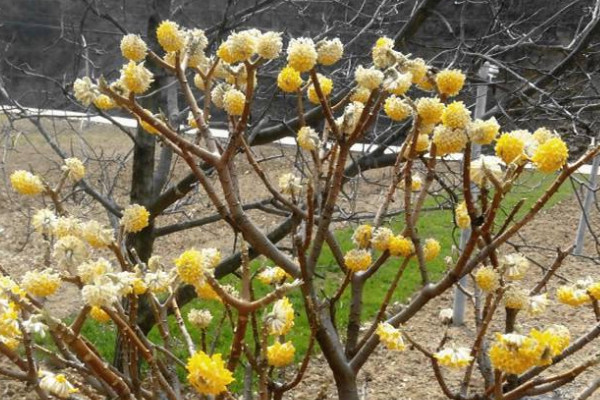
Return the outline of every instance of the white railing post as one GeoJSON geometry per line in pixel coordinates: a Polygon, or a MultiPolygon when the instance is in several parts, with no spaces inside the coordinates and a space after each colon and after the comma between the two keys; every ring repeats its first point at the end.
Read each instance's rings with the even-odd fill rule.
{"type": "MultiPolygon", "coordinates": [[[[455,326],[464,324],[465,307],[466,303],[466,297],[462,290],[457,286],[454,293],[453,310],[453,316],[452,321],[455,326]]],[[[474,113],[474,118],[481,118],[485,113],[487,101],[488,84],[482,84],[477,87],[475,108],[474,113]]],[[[480,69],[478,74],[486,83],[492,80],[495,75],[498,71],[497,67],[487,62],[485,62],[480,69]]],[[[471,230],[469,228],[462,231],[459,244],[459,251],[463,250],[470,237],[471,230]]],[[[467,160],[463,159],[463,163],[479,158],[481,151],[481,146],[473,143],[471,149],[471,160],[467,160]]],[[[472,185],[472,194],[475,201],[477,199],[478,189],[475,185],[472,185]]],[[[459,283],[464,289],[468,282],[466,275],[459,283]]]]}
{"type": "MultiPolygon", "coordinates": [[[[575,255],[581,255],[583,251],[584,240],[586,231],[589,227],[589,211],[595,196],[595,193],[598,188],[597,181],[599,165],[600,165],[600,155],[596,155],[593,161],[590,173],[589,186],[584,199],[582,211],[577,231],[575,242],[575,247],[573,253],[575,255]]],[[[593,138],[591,146],[594,147],[595,141],[593,138]]]]}

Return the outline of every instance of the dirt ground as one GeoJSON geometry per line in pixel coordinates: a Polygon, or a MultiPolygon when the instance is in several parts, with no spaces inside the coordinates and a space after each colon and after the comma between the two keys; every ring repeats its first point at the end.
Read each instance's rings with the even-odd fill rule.
{"type": "MultiPolygon", "coordinates": [[[[379,347],[360,373],[360,386],[366,400],[390,400],[444,399],[427,360],[422,354],[412,348],[400,353],[387,351],[379,347]]],[[[57,134],[53,137],[66,149],[77,149],[76,154],[87,159],[91,185],[107,185],[113,177],[118,176],[114,191],[117,201],[126,205],[128,168],[119,166],[130,160],[128,139],[102,126],[88,126],[83,136],[69,134],[74,127],[63,123],[51,126],[57,134]],[[112,160],[107,169],[99,169],[99,165],[108,159],[112,160]]],[[[40,264],[42,251],[28,223],[30,206],[40,207],[38,200],[23,200],[5,186],[0,192],[0,247],[1,265],[17,278],[29,269],[40,264]]],[[[553,253],[536,247],[566,247],[572,242],[579,217],[579,206],[573,197],[539,214],[534,221],[523,230],[521,238],[515,239],[517,243],[528,243],[521,251],[545,267],[552,263],[553,253]]],[[[32,135],[24,122],[16,127],[21,134],[7,136],[16,146],[5,154],[3,166],[5,177],[18,168],[33,169],[47,176],[58,176],[57,160],[39,135],[32,135]]],[[[159,239],[156,243],[156,251],[168,260],[189,246],[219,247],[225,254],[231,251],[233,240],[224,224],[217,223],[159,239]]],[[[568,326],[574,339],[596,324],[593,313],[588,310],[574,309],[554,302],[543,316],[520,318],[520,329],[527,333],[531,327],[544,327],[551,323],[559,323],[568,326]]],[[[447,293],[432,301],[403,328],[430,350],[434,350],[445,331],[438,319],[439,310],[452,306],[451,294],[447,293]]],[[[320,391],[328,399],[335,399],[335,386],[321,355],[313,359],[303,383],[286,398],[297,400],[314,400],[320,391]]],[[[379,178],[385,178],[386,170],[368,175],[373,182],[358,188],[358,202],[347,201],[344,205],[350,212],[370,209],[382,199],[384,188],[377,184],[379,178]]],[[[265,170],[274,182],[294,154],[275,146],[257,148],[258,158],[265,157],[265,170]]],[[[561,270],[561,274],[573,280],[589,276],[600,280],[599,266],[589,259],[569,256],[561,270]]],[[[207,200],[197,193],[193,203],[159,220],[157,225],[164,226],[176,221],[207,215],[212,212],[207,200]]],[[[51,297],[47,305],[52,313],[61,317],[69,315],[80,303],[77,291],[64,285],[61,292],[51,297]]],[[[250,201],[262,199],[268,193],[256,181],[248,165],[240,162],[240,189],[250,201]]],[[[0,376],[0,398],[4,400],[32,399],[37,397],[21,384],[0,376]]],[[[600,373],[600,368],[596,367],[556,393],[557,398],[570,399],[589,382],[600,373]]],[[[79,193],[75,193],[71,207],[76,213],[83,212],[91,218],[106,220],[105,213],[79,193]]],[[[450,343],[470,345],[474,334],[474,325],[469,323],[461,327],[450,327],[450,343]]],[[[252,210],[249,215],[267,232],[279,222],[280,218],[252,210]]],[[[551,367],[548,373],[572,366],[600,348],[593,344],[559,366],[551,367]]],[[[460,380],[460,375],[444,371],[450,388],[456,387],[460,380]]],[[[597,250],[589,236],[584,253],[597,257],[597,250]]],[[[553,299],[555,287],[561,283],[560,279],[553,279],[547,289],[553,299]]],[[[502,331],[503,320],[494,320],[490,332],[502,331]]],[[[173,171],[172,182],[179,178],[185,169],[181,164],[173,171]]],[[[600,226],[600,217],[596,211],[591,221],[594,226],[600,226]]],[[[532,278],[542,273],[538,267],[532,267],[529,273],[532,278]]],[[[472,307],[468,307],[467,321],[471,321],[472,307]]],[[[474,385],[480,384],[481,378],[475,373],[474,385]]]]}

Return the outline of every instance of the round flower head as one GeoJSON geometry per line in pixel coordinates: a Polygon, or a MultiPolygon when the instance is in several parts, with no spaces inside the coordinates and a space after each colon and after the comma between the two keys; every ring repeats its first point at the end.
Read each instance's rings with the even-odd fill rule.
{"type": "Polygon", "coordinates": [[[195,285],[199,285],[205,283],[205,272],[207,272],[204,255],[199,250],[191,249],[182,253],[174,262],[176,266],[178,275],[184,283],[195,285]]]}
{"type": "Polygon", "coordinates": [[[441,250],[441,246],[439,242],[435,239],[431,238],[427,238],[429,239],[426,239],[425,244],[423,248],[423,253],[425,261],[431,261],[435,259],[439,254],[441,250]]]}
{"type": "Polygon", "coordinates": [[[371,225],[365,224],[357,227],[354,232],[352,236],[352,240],[355,245],[360,248],[365,248],[369,247],[372,236],[373,229],[371,225]]]}
{"type": "Polygon", "coordinates": [[[289,332],[294,325],[294,310],[292,305],[287,297],[283,297],[275,302],[271,313],[267,314],[265,323],[268,325],[270,335],[280,336],[285,335],[289,332]]]}
{"type": "Polygon", "coordinates": [[[526,257],[519,253],[513,253],[504,256],[501,261],[504,271],[504,275],[506,280],[513,281],[520,280],[524,278],[525,274],[529,268],[529,261],[526,257]]]}
{"type": "Polygon", "coordinates": [[[102,323],[106,323],[110,321],[111,319],[109,315],[103,310],[99,307],[95,306],[93,306],[90,311],[90,317],[96,321],[102,323]]]}
{"type": "Polygon", "coordinates": [[[109,110],[115,108],[117,105],[110,97],[104,94],[100,94],[100,95],[96,97],[93,101],[93,103],[98,109],[103,110],[109,110]]]}
{"type": "Polygon", "coordinates": [[[456,129],[463,129],[467,127],[471,120],[471,114],[462,101],[455,101],[446,106],[442,114],[441,119],[443,125],[449,128],[456,129]]]}
{"type": "Polygon", "coordinates": [[[246,97],[244,93],[239,90],[235,89],[231,89],[224,93],[223,100],[223,107],[226,112],[231,116],[239,116],[243,113],[245,105],[246,97]]]}
{"type": "Polygon", "coordinates": [[[525,289],[515,286],[510,286],[504,294],[503,301],[506,308],[521,310],[526,309],[528,305],[529,301],[528,293],[525,289]]]}
{"type": "Polygon", "coordinates": [[[547,293],[543,294],[529,297],[527,308],[527,313],[531,316],[537,316],[543,314],[545,311],[549,302],[547,293]]]}
{"type": "Polygon", "coordinates": [[[318,56],[313,40],[309,38],[294,38],[290,42],[287,49],[287,57],[288,65],[300,72],[305,72],[311,70],[316,64],[318,56]]]}
{"type": "Polygon", "coordinates": [[[586,289],[573,286],[566,286],[560,286],[557,290],[557,297],[558,301],[564,304],[574,307],[578,307],[592,302],[592,299],[586,289]]]}
{"type": "Polygon", "coordinates": [[[344,47],[342,43],[339,38],[335,38],[331,40],[324,39],[316,44],[317,55],[317,59],[318,63],[327,66],[333,65],[341,59],[344,51],[344,47]]]}
{"type": "Polygon", "coordinates": [[[103,279],[93,284],[85,285],[81,291],[82,298],[85,303],[93,307],[110,307],[114,302],[118,301],[118,287],[112,283],[109,279],[103,279]]]}
{"type": "Polygon", "coordinates": [[[162,48],[167,52],[175,52],[181,50],[185,44],[185,40],[184,31],[180,29],[178,24],[169,20],[166,20],[161,22],[157,28],[156,33],[157,39],[162,48]]]}
{"type": "Polygon", "coordinates": [[[126,34],[122,39],[120,44],[120,48],[123,56],[129,60],[136,62],[139,62],[146,58],[147,50],[147,46],[146,44],[139,35],[131,34],[126,34]]]}
{"type": "MultiPolygon", "coordinates": [[[[415,149],[417,153],[421,153],[426,151],[429,149],[430,143],[429,136],[426,134],[419,134],[417,137],[417,141],[415,149]]],[[[405,151],[404,157],[408,158],[409,156],[411,143],[409,143],[405,151]]]]}
{"type": "Polygon", "coordinates": [[[475,281],[480,289],[486,292],[494,292],[499,288],[500,284],[500,276],[494,268],[490,266],[481,266],[475,273],[475,281]]]}
{"type": "Polygon", "coordinates": [[[193,285],[198,298],[206,300],[215,300],[221,302],[222,302],[221,298],[220,297],[209,284],[205,282],[205,283],[197,285],[193,285]]]}
{"type": "Polygon", "coordinates": [[[32,224],[35,230],[39,233],[45,235],[50,235],[53,233],[57,220],[56,216],[52,210],[45,208],[47,209],[41,209],[37,211],[32,218],[32,224]]]}
{"type": "Polygon", "coordinates": [[[372,235],[371,244],[373,248],[380,251],[384,251],[388,250],[391,239],[394,237],[392,230],[388,228],[383,227],[379,227],[374,231],[372,235]]]}
{"type": "Polygon", "coordinates": [[[372,90],[377,89],[382,83],[384,77],[384,73],[374,68],[365,68],[360,64],[355,71],[355,78],[358,85],[366,88],[372,90]]]}
{"type": "Polygon", "coordinates": [[[524,156],[525,144],[523,140],[516,136],[509,133],[503,133],[500,137],[496,143],[495,149],[496,155],[502,159],[507,165],[514,162],[519,162],[524,156]]]}
{"type": "Polygon", "coordinates": [[[465,75],[459,70],[455,69],[449,70],[448,68],[437,73],[435,77],[436,84],[438,89],[439,93],[449,96],[456,96],[460,91],[463,87],[465,80],[465,75]]]}
{"type": "Polygon", "coordinates": [[[121,69],[121,77],[120,79],[124,86],[130,91],[137,94],[142,94],[147,91],[154,80],[153,74],[144,66],[144,63],[137,64],[132,60],[121,69]]]}
{"type": "Polygon", "coordinates": [[[200,393],[206,395],[217,395],[227,390],[226,386],[235,380],[231,371],[226,368],[221,356],[221,354],[208,355],[202,351],[198,351],[188,359],[186,368],[188,372],[187,378],[190,384],[200,393]]]}
{"type": "Polygon", "coordinates": [[[567,161],[569,153],[567,146],[561,138],[555,137],[547,140],[543,143],[539,145],[533,154],[532,161],[539,171],[547,173],[554,172],[561,168],[567,161]]]}
{"type": "Polygon", "coordinates": [[[316,131],[310,127],[304,126],[298,131],[297,136],[297,141],[299,146],[303,149],[307,151],[313,151],[317,149],[319,145],[320,140],[318,135],[316,131]]]}
{"type": "Polygon", "coordinates": [[[438,97],[434,97],[432,98],[419,98],[416,102],[416,106],[418,115],[422,123],[427,125],[440,123],[445,107],[438,97]]]}
{"type": "Polygon", "coordinates": [[[420,191],[422,189],[423,181],[422,183],[422,179],[418,174],[417,176],[416,174],[412,176],[411,183],[411,191],[416,192],[420,191]]]}
{"type": "Polygon", "coordinates": [[[14,190],[21,194],[29,196],[34,196],[39,194],[44,191],[44,185],[40,177],[29,172],[24,170],[17,170],[12,173],[10,177],[11,184],[14,190]]]}
{"type": "Polygon", "coordinates": [[[413,254],[415,250],[413,242],[409,239],[401,235],[396,235],[390,239],[388,247],[389,252],[393,256],[397,256],[408,257],[413,254]]]}
{"type": "Polygon", "coordinates": [[[279,181],[279,189],[281,193],[289,195],[295,196],[299,195],[302,189],[301,180],[297,177],[291,173],[287,173],[280,176],[279,181]]]}
{"type": "Polygon", "coordinates": [[[73,92],[76,99],[83,105],[88,106],[93,102],[100,93],[98,87],[93,83],[89,77],[85,77],[83,78],[79,78],[74,82],[73,87],[73,92]]]}
{"type": "Polygon", "coordinates": [[[54,272],[50,269],[46,269],[42,271],[27,271],[23,277],[21,283],[21,288],[31,295],[41,297],[46,297],[55,293],[58,289],[60,287],[61,281],[59,274],[54,272]]]}
{"type": "Polygon", "coordinates": [[[149,219],[150,215],[145,207],[137,204],[132,204],[123,211],[123,215],[121,219],[120,223],[126,233],[136,233],[147,227],[149,224],[149,219]]]}
{"type": "Polygon", "coordinates": [[[283,282],[289,275],[280,267],[276,266],[277,267],[267,267],[256,276],[263,284],[279,284],[283,282]]]}
{"type": "Polygon", "coordinates": [[[260,35],[257,41],[256,51],[260,57],[270,60],[279,57],[283,45],[281,36],[280,32],[269,31],[260,35]]]}
{"type": "Polygon", "coordinates": [[[294,359],[295,352],[295,348],[291,341],[282,344],[281,342],[277,341],[275,343],[267,348],[267,356],[268,364],[275,367],[284,367],[292,363],[294,359]]]}
{"type": "Polygon", "coordinates": [[[144,276],[144,282],[147,288],[151,293],[156,294],[164,293],[169,291],[172,280],[171,274],[161,270],[153,270],[156,272],[147,272],[144,276]]]}
{"type": "Polygon", "coordinates": [[[253,30],[245,30],[240,32],[235,32],[230,35],[227,40],[229,53],[231,57],[229,63],[235,63],[248,60],[256,53],[257,47],[257,31],[253,30]]]}
{"type": "Polygon", "coordinates": [[[203,29],[193,29],[186,32],[186,39],[185,46],[188,52],[188,66],[203,69],[207,69],[209,66],[209,61],[204,52],[205,49],[208,45],[208,40],[203,29]]]}
{"type": "Polygon", "coordinates": [[[473,359],[471,352],[469,348],[461,347],[457,348],[452,346],[453,347],[447,347],[437,352],[433,355],[437,360],[440,365],[452,368],[460,369],[465,367],[469,365],[473,359]]]}
{"type": "Polygon", "coordinates": [[[216,107],[220,109],[224,108],[224,97],[225,93],[229,91],[232,87],[228,84],[224,83],[219,83],[219,84],[215,86],[211,92],[211,100],[216,107]]]}
{"type": "Polygon", "coordinates": [[[570,334],[567,328],[563,326],[557,325],[542,331],[536,329],[532,329],[529,334],[529,337],[537,343],[534,353],[539,356],[538,357],[535,364],[539,366],[552,364],[552,359],[563,352],[570,342],[570,334]]]}
{"type": "Polygon", "coordinates": [[[350,98],[351,103],[352,102],[359,102],[365,104],[368,100],[371,94],[371,90],[368,89],[360,86],[359,86],[354,89],[354,90],[350,98]]]}
{"type": "Polygon", "coordinates": [[[344,114],[340,117],[335,120],[336,124],[342,133],[349,135],[353,133],[356,129],[360,120],[362,114],[364,110],[364,103],[354,102],[347,105],[344,110],[344,114]]]}
{"type": "Polygon", "coordinates": [[[85,175],[85,167],[81,161],[77,158],[68,158],[64,160],[64,164],[61,169],[64,171],[67,171],[69,179],[74,182],[77,182],[82,179],[85,175]]]}
{"type": "MultiPolygon", "coordinates": [[[[317,74],[319,86],[324,97],[328,97],[331,93],[333,88],[333,81],[325,76],[320,74],[317,74]]],[[[315,88],[313,84],[311,83],[307,91],[307,96],[310,102],[314,104],[319,104],[320,100],[318,96],[315,88]]]]}
{"type": "Polygon", "coordinates": [[[495,118],[491,117],[490,119],[484,121],[479,119],[477,119],[467,125],[467,133],[469,137],[474,143],[482,145],[488,145],[495,139],[499,132],[500,126],[495,118]]]}
{"type": "Polygon", "coordinates": [[[391,119],[395,121],[401,121],[405,119],[411,115],[412,110],[406,101],[394,95],[390,95],[385,101],[384,106],[384,110],[387,116],[391,119]]]}
{"type": "Polygon", "coordinates": [[[228,64],[232,64],[238,61],[236,59],[234,56],[231,50],[231,43],[228,41],[224,41],[218,48],[216,54],[222,61],[228,64]]]}
{"type": "Polygon", "coordinates": [[[466,204],[464,201],[457,205],[455,212],[455,221],[457,226],[461,229],[468,229],[471,225],[471,220],[467,209],[466,204]]]}
{"type": "Polygon", "coordinates": [[[453,153],[461,152],[465,147],[468,141],[468,137],[463,129],[455,129],[447,127],[443,125],[438,125],[434,130],[432,141],[436,146],[437,155],[442,156],[453,153]]]}
{"type": "Polygon", "coordinates": [[[533,132],[533,138],[539,145],[543,144],[550,139],[557,137],[557,134],[544,127],[542,127],[537,129],[537,130],[533,132]]]}
{"type": "Polygon", "coordinates": [[[39,387],[44,391],[53,395],[59,398],[64,399],[71,397],[71,394],[78,392],[79,390],[69,382],[66,378],[64,374],[58,374],[56,375],[50,372],[46,371],[40,371],[39,374],[42,377],[39,383],[39,387]]]}
{"type": "Polygon", "coordinates": [[[62,237],[54,244],[53,255],[59,264],[67,267],[68,268],[74,267],[80,264],[88,258],[88,250],[84,242],[77,237],[69,235],[62,237]]]}
{"type": "Polygon", "coordinates": [[[56,221],[54,228],[54,234],[57,238],[61,238],[68,235],[75,236],[81,236],[82,230],[81,222],[77,218],[71,217],[59,217],[56,221]]]}
{"type": "Polygon", "coordinates": [[[290,66],[287,66],[282,69],[278,75],[277,80],[277,84],[280,89],[285,92],[291,93],[292,92],[297,92],[300,88],[303,82],[299,72],[290,66]]]}
{"type": "Polygon", "coordinates": [[[480,187],[484,187],[489,180],[487,174],[493,175],[496,179],[500,179],[502,175],[502,169],[500,165],[500,160],[496,157],[483,155],[478,158],[470,163],[470,179],[472,183],[474,183],[480,187]]]}
{"type": "Polygon", "coordinates": [[[412,83],[417,84],[423,81],[426,77],[428,71],[428,67],[425,62],[422,58],[412,59],[407,61],[404,65],[408,72],[410,72],[412,77],[412,83]]]}
{"type": "Polygon", "coordinates": [[[383,69],[389,67],[395,63],[396,59],[393,48],[394,46],[394,41],[387,37],[382,37],[377,40],[375,45],[372,49],[372,57],[374,65],[378,68],[383,69]]]}
{"type": "Polygon", "coordinates": [[[189,322],[198,327],[204,329],[208,327],[212,321],[213,317],[210,311],[208,310],[191,309],[188,313],[187,317],[189,322]]]}
{"type": "Polygon", "coordinates": [[[363,271],[367,269],[371,265],[372,259],[371,254],[368,250],[362,249],[352,249],[346,253],[344,257],[345,265],[350,271],[355,272],[363,271]]]}
{"type": "Polygon", "coordinates": [[[193,82],[195,87],[200,90],[203,91],[205,90],[205,84],[204,80],[201,75],[197,73],[194,76],[193,82]]]}
{"type": "Polygon", "coordinates": [[[85,284],[91,284],[95,282],[99,278],[109,273],[115,272],[113,267],[109,261],[103,258],[98,259],[93,261],[86,262],[81,264],[77,267],[77,274],[81,280],[85,284]]]}
{"type": "Polygon", "coordinates": [[[399,329],[394,328],[392,325],[386,322],[380,322],[377,327],[376,332],[375,332],[379,338],[379,339],[388,350],[397,351],[402,351],[406,349],[406,345],[403,339],[402,334],[399,329]]]}
{"type": "Polygon", "coordinates": [[[544,349],[539,347],[537,341],[527,336],[513,333],[507,334],[497,334],[496,340],[491,347],[489,351],[490,360],[493,367],[508,374],[521,374],[536,364],[542,355],[544,349]]]}
{"type": "Polygon", "coordinates": [[[394,69],[390,69],[385,71],[383,83],[383,88],[390,93],[399,96],[403,95],[410,89],[412,82],[412,77],[411,73],[399,73],[394,69]]]}

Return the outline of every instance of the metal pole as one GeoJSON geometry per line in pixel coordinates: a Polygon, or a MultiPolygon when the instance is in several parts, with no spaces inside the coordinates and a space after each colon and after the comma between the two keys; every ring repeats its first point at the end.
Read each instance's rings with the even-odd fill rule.
{"type": "MultiPolygon", "coordinates": [[[[457,286],[454,293],[452,324],[456,326],[464,324],[465,307],[466,303],[466,296],[457,286]]],[[[485,113],[488,89],[487,85],[483,84],[477,87],[475,108],[474,113],[474,118],[481,118],[485,113]]],[[[497,72],[497,68],[486,61],[479,70],[478,75],[486,82],[491,81],[497,72]]],[[[470,228],[462,231],[459,244],[459,251],[463,250],[470,237],[471,232],[470,228]]],[[[463,160],[462,162],[469,162],[478,158],[481,153],[481,146],[473,143],[471,149],[471,160],[463,160]]],[[[474,200],[477,200],[478,192],[478,188],[473,184],[471,189],[474,200]]],[[[466,275],[458,282],[464,289],[468,282],[466,275]]]]}
{"type": "MultiPolygon", "coordinates": [[[[574,255],[581,255],[583,251],[585,233],[589,225],[589,210],[594,199],[596,190],[598,189],[597,180],[600,163],[600,157],[598,155],[594,158],[590,174],[589,186],[584,200],[582,212],[579,223],[575,243],[575,248],[573,252],[574,255]]],[[[592,146],[594,146],[594,141],[592,141],[592,146]]]]}

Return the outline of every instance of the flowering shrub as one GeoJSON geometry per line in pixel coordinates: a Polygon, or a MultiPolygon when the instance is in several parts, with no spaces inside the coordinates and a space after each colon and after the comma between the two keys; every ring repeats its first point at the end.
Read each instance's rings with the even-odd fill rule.
{"type": "MultiPolygon", "coordinates": [[[[60,195],[65,181],[80,182],[87,171],[77,158],[67,158],[57,185],[50,184],[51,179],[19,169],[9,177],[14,190],[26,196],[45,196],[52,206],[35,211],[33,226],[49,252],[43,269],[28,271],[20,280],[4,276],[0,282],[0,352],[16,365],[9,375],[31,384],[43,399],[49,394],[61,398],[92,390],[107,397],[183,399],[184,393],[170,363],[186,368],[186,383],[199,394],[235,398],[232,387],[243,361],[252,371],[260,399],[279,399],[302,381],[316,342],[332,370],[340,400],[358,400],[357,374],[380,342],[388,350],[401,353],[411,346],[429,360],[446,397],[515,399],[548,391],[572,380],[599,360],[590,358],[570,369],[540,377],[547,366],[561,361],[598,337],[598,328],[573,341],[566,327],[552,325],[517,333],[516,319],[542,314],[552,299],[599,314],[600,282],[590,280],[560,287],[556,293],[541,293],[564,259],[563,255],[541,276],[525,280],[529,261],[520,254],[504,254],[502,246],[531,220],[575,170],[598,152],[597,148],[567,166],[568,148],[559,136],[547,129],[502,132],[496,119],[473,120],[468,105],[456,99],[467,78],[457,69],[436,70],[423,60],[396,52],[392,39],[379,38],[372,49],[372,65],[354,69],[355,86],[343,96],[333,96],[335,84],[326,69],[340,61],[345,51],[340,39],[291,38],[284,53],[282,34],[251,29],[232,33],[212,56],[205,53],[209,42],[201,29],[186,29],[171,21],[162,21],[155,33],[163,53],[154,53],[138,35],[125,35],[120,43],[125,62],[116,81],[77,79],[73,94],[83,104],[106,110],[118,108],[134,115],[143,130],[183,159],[220,215],[243,240],[240,246],[242,260],[239,287],[223,286],[214,276],[222,262],[220,250],[187,248],[174,261],[163,264],[157,256],[141,261],[127,239],[145,230],[157,216],[137,203],[123,209],[117,230],[72,214],[60,195]],[[366,134],[379,116],[398,124],[409,120],[410,129],[397,155],[385,196],[371,222],[357,227],[352,237],[353,248],[343,249],[336,239],[332,226],[352,145],[368,139],[366,134]],[[301,123],[295,134],[309,173],[286,172],[273,184],[250,151],[246,133],[261,66],[279,58],[286,58],[276,80],[280,91],[297,97],[301,123]],[[459,197],[453,212],[456,228],[472,230],[460,255],[446,258],[446,272],[433,283],[428,266],[444,251],[438,238],[421,237],[415,225],[423,216],[423,206],[437,178],[436,163],[440,156],[459,153],[464,156],[459,197]],[[459,279],[472,274],[485,306],[477,311],[476,334],[469,342],[449,343],[446,334],[437,347],[409,335],[402,327],[430,301],[455,287],[459,279]],[[241,205],[234,160],[244,156],[277,205],[296,222],[290,235],[291,254],[279,248],[249,217],[241,205]],[[144,109],[137,100],[151,89],[155,77],[144,63],[151,62],[175,76],[190,108],[187,129],[197,137],[190,141],[157,110],[144,109]],[[205,335],[213,320],[209,310],[192,309],[184,321],[177,294],[184,285],[191,285],[202,300],[216,300],[226,309],[234,333],[225,355],[193,340],[187,327],[194,326],[205,335]],[[552,185],[521,218],[514,213],[502,224],[497,215],[505,197],[527,166],[557,175],[552,185]],[[112,369],[80,331],[87,318],[114,325],[123,338],[126,372],[112,369]],[[48,331],[66,364],[75,368],[78,380],[42,369],[36,361],[32,335],[48,331]],[[392,259],[395,270],[374,320],[360,319],[365,281],[376,278],[383,264],[392,259]],[[68,283],[80,289],[83,304],[72,324],[52,316],[44,307],[45,299],[68,283]],[[417,265],[423,283],[405,308],[394,311],[388,306],[410,261],[417,265]],[[320,294],[318,260],[326,244],[335,253],[340,280],[332,297],[320,294]],[[288,335],[295,329],[295,313],[304,312],[310,327],[308,350],[300,355],[288,335]],[[229,137],[221,144],[212,136],[208,121],[213,109],[224,109],[229,121],[229,137]],[[137,325],[138,311],[145,307],[153,313],[162,341],[154,343],[137,325]],[[397,193],[403,198],[403,228],[384,227],[388,208],[397,193]],[[305,99],[321,108],[325,121],[308,125],[302,117],[305,99]],[[342,295],[349,292],[351,305],[347,324],[340,326],[334,312],[342,295]],[[187,360],[180,359],[171,350],[173,329],[185,340],[187,360]],[[250,264],[250,248],[276,265],[255,272],[250,264]],[[469,163],[473,144],[487,146],[496,153],[469,163]],[[462,372],[459,392],[446,383],[445,369],[462,372]],[[491,332],[491,320],[506,311],[506,331],[491,332]],[[470,386],[475,367],[479,367],[485,386],[470,386]],[[256,298],[254,285],[270,285],[267,295],[256,298]],[[208,99],[201,108],[189,81],[208,99]],[[300,296],[303,310],[295,310],[288,296],[300,296]],[[216,180],[209,180],[201,163],[215,170],[216,180]],[[417,163],[428,172],[423,178],[415,173],[417,163]],[[173,312],[176,324],[167,324],[166,313],[173,312]]],[[[441,323],[450,322],[446,312],[441,323]]]]}

